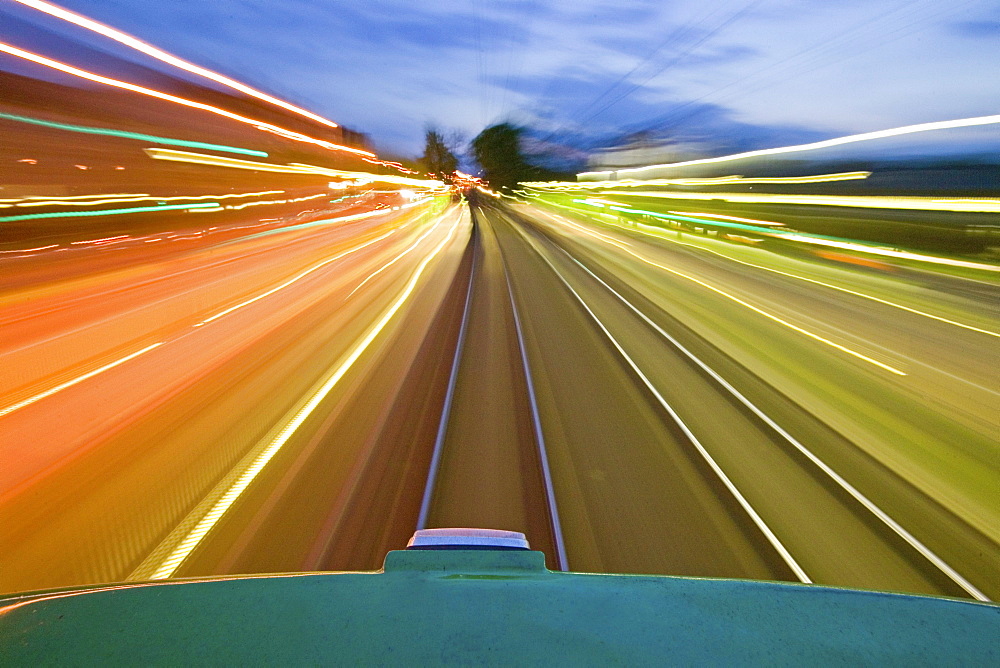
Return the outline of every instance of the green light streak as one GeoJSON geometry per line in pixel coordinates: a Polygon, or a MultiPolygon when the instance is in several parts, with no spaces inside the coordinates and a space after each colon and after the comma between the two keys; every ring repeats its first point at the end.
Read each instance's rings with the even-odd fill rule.
{"type": "MultiPolygon", "coordinates": [[[[796,231],[780,228],[765,227],[707,219],[690,217],[614,205],[609,205],[609,209],[625,213],[631,213],[680,222],[688,222],[713,227],[736,229],[760,234],[773,237],[785,237],[803,240],[817,240],[841,243],[849,243],[861,250],[868,248],[873,251],[886,250],[885,245],[863,241],[796,231]]],[[[604,205],[579,199],[572,201],[594,206],[604,205]]],[[[575,210],[571,207],[565,207],[575,210]]]]}
{"type": "Polygon", "coordinates": [[[849,242],[855,245],[869,247],[876,249],[884,249],[886,245],[862,241],[795,231],[791,230],[757,226],[682,216],[618,206],[610,206],[611,209],[627,213],[641,214],[662,219],[674,220],[681,222],[690,222],[713,227],[719,227],[737,229],[772,236],[789,236],[845,243],[849,242]]]}
{"type": "Polygon", "coordinates": [[[0,119],[16,121],[51,128],[71,131],[86,134],[110,136],[137,140],[166,145],[172,145],[204,149],[262,157],[268,157],[268,153],[261,151],[194,141],[174,139],[126,131],[66,124],[10,114],[0,113],[0,119]]]}
{"type": "Polygon", "coordinates": [[[154,206],[146,207],[134,207],[118,209],[90,211],[74,211],[28,214],[0,217],[0,222],[9,222],[29,220],[70,217],[90,217],[171,210],[184,210],[219,207],[219,203],[209,202],[207,203],[200,203],[154,206]]]}
{"type": "Polygon", "coordinates": [[[714,226],[744,230],[748,231],[768,234],[779,233],[783,231],[767,227],[762,227],[697,218],[669,214],[618,206],[610,206],[611,209],[627,213],[646,215],[653,217],[681,222],[689,222],[703,225],[714,226]]]}

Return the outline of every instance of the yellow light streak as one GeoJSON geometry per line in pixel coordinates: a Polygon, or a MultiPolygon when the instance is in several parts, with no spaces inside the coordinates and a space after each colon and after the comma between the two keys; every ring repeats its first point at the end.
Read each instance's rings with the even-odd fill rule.
{"type": "Polygon", "coordinates": [[[310,170],[288,165],[281,165],[221,156],[169,149],[147,148],[143,151],[153,159],[248,170],[283,173],[309,174],[310,170]]]}
{"type": "MultiPolygon", "coordinates": [[[[805,144],[744,152],[720,157],[699,159],[616,170],[620,174],[640,174],[648,170],[725,162],[753,157],[799,152],[904,135],[932,131],[995,124],[1000,123],[1000,115],[985,116],[917,124],[883,130],[851,135],[805,144]]],[[[580,173],[578,177],[592,176],[596,177],[612,173],[609,171],[580,173]]]]}
{"type": "Polygon", "coordinates": [[[39,200],[81,200],[105,197],[152,197],[147,193],[109,193],[107,194],[98,194],[71,196],[34,196],[15,198],[0,199],[0,203],[12,203],[39,200]]]}
{"type": "MultiPolygon", "coordinates": [[[[784,240],[836,248],[856,252],[963,268],[992,272],[1000,272],[1000,265],[990,264],[929,255],[877,246],[825,238],[814,235],[796,234],[785,230],[779,233],[759,232],[771,237],[784,240]]],[[[967,200],[939,200],[943,202],[996,203],[1000,204],[1000,200],[971,199],[967,200]]],[[[782,224],[729,217],[731,219],[775,225],[782,224]]],[[[573,211],[577,210],[548,201],[549,205],[561,207],[573,211]]],[[[697,197],[701,199],[725,199],[727,196],[710,197],[697,197]]],[[[647,195],[652,197],[671,196],[664,193],[647,195]]],[[[608,191],[608,194],[626,195],[626,193],[608,191]]],[[[712,214],[697,213],[692,215],[706,217],[712,214]]],[[[588,200],[572,200],[575,202],[588,203],[588,200]]],[[[875,198],[879,199],[909,199],[907,198],[875,198]]],[[[716,219],[728,217],[715,215],[716,219]]],[[[850,203],[842,206],[852,206],[850,203]]]]}
{"type": "Polygon", "coordinates": [[[302,163],[292,163],[283,165],[169,149],[148,148],[143,151],[150,157],[154,159],[248,170],[282,173],[311,174],[349,179],[353,181],[352,185],[376,182],[419,187],[429,189],[447,189],[447,185],[440,181],[431,179],[416,179],[407,177],[331,169],[302,163]]]}
{"type": "Polygon", "coordinates": [[[289,163],[293,167],[297,167],[312,173],[339,177],[347,179],[362,179],[372,182],[377,182],[437,189],[447,190],[448,186],[443,181],[432,179],[419,179],[408,177],[339,170],[299,163],[289,163]]]}
{"type": "Polygon", "coordinates": [[[648,191],[639,192],[608,190],[601,194],[610,195],[636,196],[665,199],[698,200],[706,201],[715,200],[744,203],[771,204],[792,204],[818,206],[832,206],[862,208],[963,212],[1000,213],[1000,199],[984,198],[942,198],[895,196],[844,196],[768,194],[676,192],[648,191]]]}
{"type": "Polygon", "coordinates": [[[247,202],[237,205],[226,205],[224,208],[228,210],[241,210],[245,208],[256,206],[293,203],[311,200],[329,196],[323,193],[295,198],[275,200],[263,200],[247,202]]]}
{"type": "MultiPolygon", "coordinates": [[[[150,579],[170,578],[263,470],[270,461],[335,387],[388,324],[414,291],[421,276],[428,265],[452,239],[459,226],[454,224],[446,237],[422,260],[399,296],[310,397],[294,414],[253,461],[237,478],[154,572],[150,579]]],[[[439,226],[443,216],[435,226],[439,226]]]]}
{"type": "MultiPolygon", "coordinates": [[[[746,177],[739,175],[733,175],[718,177],[687,178],[623,179],[596,181],[558,182],[529,182],[522,184],[529,187],[568,190],[579,189],[596,189],[610,187],[687,186],[743,184],[808,184],[867,179],[872,173],[867,171],[848,172],[801,176],[771,177],[746,177]]],[[[598,172],[602,174],[611,172],[598,172]]]]}
{"type": "Polygon", "coordinates": [[[416,241],[390,261],[368,276],[351,291],[348,295],[348,299],[352,296],[366,284],[378,275],[393,265],[415,249],[423,242],[423,240],[433,232],[435,228],[431,227],[428,231],[421,235],[416,241]]]}
{"type": "Polygon", "coordinates": [[[1000,272],[1000,266],[915,253],[887,248],[877,247],[798,234],[768,234],[768,236],[809,244],[835,248],[880,256],[904,259],[991,272],[1000,272]]]}
{"type": "MultiPolygon", "coordinates": [[[[780,317],[753,305],[734,295],[692,276],[647,258],[619,243],[604,241],[621,249],[642,262],[685,279],[691,281],[794,331],[841,351],[856,358],[900,376],[907,376],[904,371],[875,359],[830,340],[820,335],[798,326],[780,317]]],[[[561,217],[552,217],[566,225],[585,233],[591,234],[586,228],[561,217]]]]}
{"type": "Polygon", "coordinates": [[[268,123],[243,116],[212,105],[205,104],[120,80],[96,74],[25,50],[0,41],[0,51],[77,77],[130,91],[208,112],[298,141],[314,144],[332,150],[349,152],[364,156],[375,157],[374,153],[318,139],[268,123]]]}
{"type": "Polygon", "coordinates": [[[61,391],[78,384],[125,363],[162,345],[164,342],[158,342],[84,374],[39,393],[19,402],[0,409],[0,418],[13,412],[51,396],[61,391]]]}
{"type": "Polygon", "coordinates": [[[100,34],[161,61],[211,80],[226,86],[331,127],[339,127],[337,123],[277,98],[213,71],[186,61],[116,29],[42,0],[15,0],[22,4],[100,34]]]}
{"type": "MultiPolygon", "coordinates": [[[[14,205],[2,205],[0,208],[46,206],[88,206],[113,203],[119,203],[141,201],[192,201],[209,199],[211,200],[260,196],[271,194],[281,194],[286,191],[277,190],[248,193],[233,193],[217,195],[179,196],[166,196],[162,197],[147,195],[122,197],[98,200],[66,199],[56,199],[41,201],[22,202],[14,205]]],[[[313,197],[320,197],[320,194],[313,197]]]]}

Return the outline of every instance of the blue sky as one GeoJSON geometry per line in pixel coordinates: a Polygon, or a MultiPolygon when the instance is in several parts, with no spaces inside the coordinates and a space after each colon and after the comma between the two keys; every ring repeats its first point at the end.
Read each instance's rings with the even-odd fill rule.
{"type": "Polygon", "coordinates": [[[754,127],[768,144],[852,133],[914,123],[997,113],[1000,106],[1000,4],[994,0],[673,0],[550,0],[467,1],[447,0],[61,0],[64,6],[119,28],[178,55],[256,85],[371,135],[379,149],[418,154],[426,123],[462,130],[470,137],[490,123],[508,118],[550,131],[602,134],[614,129],[701,122],[705,134],[738,134],[754,127]]]}

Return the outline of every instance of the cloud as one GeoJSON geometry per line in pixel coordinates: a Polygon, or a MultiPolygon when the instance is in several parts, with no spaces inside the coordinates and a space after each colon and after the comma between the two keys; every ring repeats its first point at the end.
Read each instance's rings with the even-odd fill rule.
{"type": "Polygon", "coordinates": [[[377,143],[404,152],[419,152],[426,121],[463,129],[472,136],[487,124],[511,115],[551,126],[590,127],[600,131],[659,117],[680,106],[708,114],[703,102],[725,110],[733,120],[753,126],[784,128],[807,125],[825,132],[848,132],[986,112],[1000,95],[1000,80],[983,75],[982,63],[1000,59],[995,0],[976,0],[944,16],[933,5],[889,0],[814,1],[762,0],[750,8],[689,0],[631,0],[625,4],[596,0],[506,0],[499,2],[383,0],[320,2],[313,0],[61,0],[72,9],[117,26],[195,62],[207,64],[372,135],[377,143]]]}

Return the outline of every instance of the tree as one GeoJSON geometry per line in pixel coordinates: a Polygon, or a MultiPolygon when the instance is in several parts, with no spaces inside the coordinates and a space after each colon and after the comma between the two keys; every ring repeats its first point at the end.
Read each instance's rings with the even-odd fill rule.
{"type": "Polygon", "coordinates": [[[420,160],[422,165],[428,174],[444,178],[450,177],[458,167],[458,160],[450,148],[443,134],[433,126],[425,131],[425,148],[424,153],[420,160]]]}
{"type": "Polygon", "coordinates": [[[494,190],[503,187],[514,188],[519,181],[532,180],[533,169],[521,154],[520,139],[523,130],[508,123],[503,123],[486,128],[472,140],[473,153],[484,174],[484,178],[494,190]]]}
{"type": "Polygon", "coordinates": [[[484,174],[484,178],[493,189],[508,188],[515,188],[519,182],[533,181],[570,180],[576,179],[574,174],[559,172],[536,163],[545,157],[536,155],[532,158],[522,151],[522,137],[531,137],[531,130],[505,123],[486,128],[472,142],[473,153],[484,174]]]}

